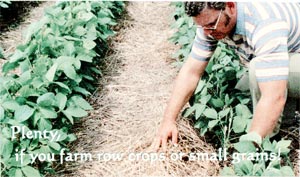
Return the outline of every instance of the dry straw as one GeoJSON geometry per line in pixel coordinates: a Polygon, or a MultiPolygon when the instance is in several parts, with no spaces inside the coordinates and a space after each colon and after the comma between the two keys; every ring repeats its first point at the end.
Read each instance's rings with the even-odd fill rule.
{"type": "MultiPolygon", "coordinates": [[[[169,27],[173,20],[171,15],[174,10],[169,5],[167,2],[132,2],[127,5],[128,16],[125,20],[120,34],[116,37],[117,41],[113,43],[114,54],[108,58],[108,67],[106,75],[100,82],[99,91],[89,100],[94,103],[95,111],[91,115],[83,120],[75,131],[79,138],[78,142],[74,146],[73,152],[90,152],[94,154],[103,152],[112,153],[125,153],[125,158],[131,153],[149,152],[149,147],[157,131],[165,107],[172,88],[172,84],[175,78],[178,69],[171,66],[169,62],[172,54],[176,51],[176,47],[168,42],[168,38],[174,33],[169,27]]],[[[169,146],[165,161],[157,160],[153,162],[149,160],[135,160],[124,158],[120,161],[97,161],[79,163],[79,166],[74,166],[74,163],[68,163],[63,171],[66,176],[134,176],[138,175],[147,176],[185,176],[189,175],[194,176],[207,176],[216,175],[219,167],[217,161],[207,161],[171,160],[169,155],[174,152],[181,152],[185,153],[196,152],[205,152],[210,153],[215,151],[213,148],[198,137],[196,132],[188,121],[181,119],[178,123],[180,133],[179,140],[179,147],[169,146]]]]}

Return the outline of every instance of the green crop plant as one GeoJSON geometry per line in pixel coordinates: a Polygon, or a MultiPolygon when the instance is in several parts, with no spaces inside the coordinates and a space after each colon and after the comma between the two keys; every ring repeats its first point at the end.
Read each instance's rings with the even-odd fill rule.
{"type": "Polygon", "coordinates": [[[234,88],[242,75],[246,72],[246,68],[245,68],[239,64],[238,57],[230,50],[226,48],[224,44],[220,43],[219,46],[211,58],[205,72],[194,93],[194,95],[190,100],[191,107],[185,111],[184,116],[187,117],[192,115],[195,121],[195,128],[200,129],[200,134],[203,136],[207,131],[211,132],[218,137],[219,141],[224,148],[229,147],[230,142],[242,133],[245,133],[249,127],[251,120],[252,114],[250,110],[250,104],[249,93],[240,91],[234,88]]]}
{"type": "Polygon", "coordinates": [[[292,165],[289,159],[288,154],[290,151],[289,147],[292,141],[288,140],[272,141],[267,137],[262,140],[256,133],[250,133],[241,137],[239,142],[234,143],[234,148],[237,152],[234,152],[232,157],[234,166],[230,167],[225,167],[221,172],[221,176],[236,176],[234,175],[243,176],[280,176],[284,177],[289,176],[295,176],[295,175],[291,167],[292,165]]]}
{"type": "Polygon", "coordinates": [[[89,1],[83,2],[71,2],[61,2],[45,11],[45,15],[39,22],[34,24],[28,29],[25,44],[19,45],[14,53],[6,58],[10,59],[3,66],[2,70],[4,72],[0,78],[0,126],[1,130],[0,139],[0,156],[1,176],[26,176],[31,177],[54,172],[53,168],[56,162],[52,159],[38,160],[32,161],[31,156],[42,154],[47,155],[53,154],[56,157],[62,149],[68,150],[68,144],[77,138],[71,131],[74,122],[80,118],[88,115],[88,111],[92,109],[91,105],[85,100],[95,89],[95,85],[98,77],[101,72],[97,66],[105,55],[108,47],[108,38],[114,34],[110,27],[116,24],[116,19],[120,14],[124,7],[124,2],[89,1]],[[41,131],[51,131],[60,137],[54,141],[44,138],[35,138],[29,139],[24,138],[20,135],[16,137],[12,137],[13,126],[24,128],[24,132],[41,131]],[[20,152],[24,153],[23,162],[18,160],[20,152]],[[19,74],[15,74],[14,69],[19,70],[19,74]]]}
{"type": "Polygon", "coordinates": [[[193,40],[196,34],[195,31],[196,31],[196,27],[194,24],[193,20],[185,14],[184,7],[182,2],[172,2],[171,5],[175,6],[175,11],[172,15],[176,21],[171,26],[172,29],[177,29],[176,31],[169,40],[175,44],[181,46],[181,47],[173,56],[173,57],[178,59],[178,61],[182,61],[182,60],[187,58],[190,52],[193,42],[193,40]]]}

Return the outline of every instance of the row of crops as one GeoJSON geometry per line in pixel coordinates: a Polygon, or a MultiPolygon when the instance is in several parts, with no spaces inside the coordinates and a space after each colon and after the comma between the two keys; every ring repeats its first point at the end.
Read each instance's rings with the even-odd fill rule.
{"type": "MultiPolygon", "coordinates": [[[[234,88],[240,79],[248,70],[240,64],[238,56],[236,56],[232,49],[228,48],[224,43],[219,42],[218,47],[211,58],[203,76],[196,89],[193,96],[190,100],[190,107],[184,111],[184,117],[189,117],[195,122],[194,127],[199,130],[201,135],[210,135],[209,139],[215,140],[212,144],[217,144],[216,149],[221,148],[225,149],[232,154],[236,152],[244,155],[243,161],[225,166],[229,163],[223,162],[225,167],[220,172],[221,175],[256,176],[294,176],[294,174],[289,156],[291,140],[272,141],[268,138],[261,140],[257,134],[247,134],[251,122],[252,114],[251,102],[249,93],[243,92],[234,88]],[[258,153],[270,156],[271,154],[280,156],[280,158],[274,159],[256,159],[250,155],[254,153],[258,153]]],[[[175,8],[174,17],[176,21],[171,27],[178,30],[169,40],[182,47],[174,54],[180,64],[187,58],[191,49],[195,35],[196,27],[193,22],[192,18],[188,17],[184,11],[184,7],[182,2],[173,2],[172,4],[175,8]]]]}
{"type": "MultiPolygon", "coordinates": [[[[116,20],[121,14],[124,9],[124,2],[114,2],[110,1],[76,2],[68,2],[61,2],[50,8],[46,9],[44,17],[39,22],[32,25],[28,31],[25,43],[18,46],[16,50],[11,56],[6,56],[9,60],[3,65],[0,80],[0,114],[1,132],[0,136],[1,176],[24,176],[35,177],[54,172],[53,168],[56,162],[51,158],[37,158],[33,161],[32,157],[36,157],[40,154],[57,156],[62,149],[68,153],[68,144],[77,139],[71,130],[73,125],[76,120],[87,115],[92,106],[85,100],[95,89],[97,79],[101,73],[98,67],[107,52],[108,46],[108,38],[116,33],[110,28],[117,24],[116,20]],[[38,137],[32,135],[38,132],[49,132],[38,137]],[[50,138],[50,131],[55,137],[50,138]]],[[[9,3],[3,4],[1,1],[1,6],[9,5],[9,3]]]]}

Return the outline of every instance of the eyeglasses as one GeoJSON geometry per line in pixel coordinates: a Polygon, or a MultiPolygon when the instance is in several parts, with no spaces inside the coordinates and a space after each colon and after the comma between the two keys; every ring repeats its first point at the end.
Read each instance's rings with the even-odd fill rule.
{"type": "Polygon", "coordinates": [[[202,28],[204,30],[216,30],[217,27],[220,20],[221,15],[222,11],[222,8],[218,16],[216,23],[215,22],[214,26],[211,27],[211,24],[209,24],[205,26],[197,25],[197,28],[202,28]]]}

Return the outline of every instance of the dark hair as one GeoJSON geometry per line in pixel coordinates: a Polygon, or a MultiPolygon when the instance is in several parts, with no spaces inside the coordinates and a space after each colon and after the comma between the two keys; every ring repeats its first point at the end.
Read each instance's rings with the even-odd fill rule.
{"type": "Polygon", "coordinates": [[[203,9],[207,8],[218,10],[225,9],[226,3],[227,2],[184,2],[185,10],[186,14],[189,16],[194,16],[192,17],[199,15],[203,9]]]}

